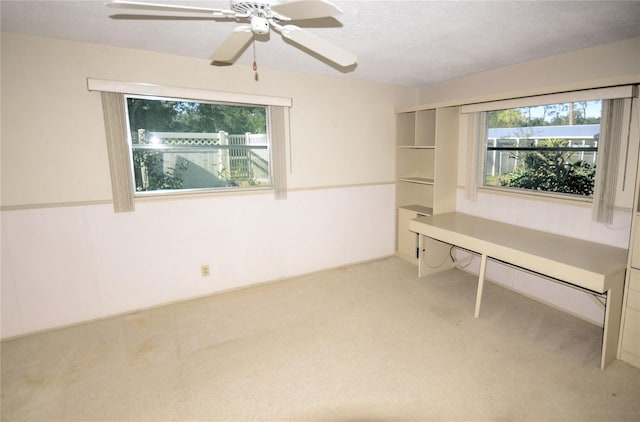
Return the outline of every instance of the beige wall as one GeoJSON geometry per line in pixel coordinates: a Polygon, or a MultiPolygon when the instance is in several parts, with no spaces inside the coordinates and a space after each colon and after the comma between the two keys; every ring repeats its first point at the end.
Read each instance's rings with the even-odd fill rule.
{"type": "Polygon", "coordinates": [[[394,107],[405,105],[415,92],[407,88],[331,77],[260,69],[260,80],[255,82],[252,70],[245,66],[213,67],[207,61],[134,50],[2,33],[2,48],[2,206],[8,206],[110,200],[111,195],[99,93],[86,91],[86,78],[116,80],[294,98],[291,113],[291,133],[292,171],[289,175],[289,187],[296,188],[390,182],[394,179],[393,165],[394,107]]]}
{"type": "Polygon", "coordinates": [[[1,334],[3,338],[34,332],[245,286],[392,255],[395,235],[394,185],[395,121],[393,109],[415,99],[415,89],[338,78],[260,69],[260,79],[257,83],[250,67],[211,67],[207,61],[133,50],[2,33],[2,157],[1,334]],[[289,184],[292,189],[286,200],[274,200],[272,192],[241,195],[203,195],[137,202],[135,213],[113,213],[100,94],[87,91],[86,77],[292,98],[289,184]],[[211,277],[200,277],[200,265],[209,264],[211,277]]]}
{"type": "Polygon", "coordinates": [[[553,56],[538,60],[471,75],[437,84],[421,87],[418,93],[418,104],[445,102],[452,102],[462,104],[580,89],[640,82],[640,37],[553,56]]]}

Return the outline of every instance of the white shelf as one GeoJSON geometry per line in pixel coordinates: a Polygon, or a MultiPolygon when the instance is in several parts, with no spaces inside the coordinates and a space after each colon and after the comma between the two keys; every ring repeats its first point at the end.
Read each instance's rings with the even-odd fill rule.
{"type": "Polygon", "coordinates": [[[434,179],[429,178],[417,177],[402,177],[404,178],[399,178],[399,181],[407,182],[412,183],[428,185],[433,185],[434,183],[434,179]]]}
{"type": "Polygon", "coordinates": [[[426,146],[412,145],[408,146],[406,145],[402,145],[397,148],[402,149],[431,149],[435,150],[436,147],[434,146],[426,146]]]}
{"type": "Polygon", "coordinates": [[[409,205],[402,205],[397,207],[400,209],[404,209],[415,213],[420,215],[429,216],[433,215],[433,208],[415,204],[411,204],[409,205]]]}
{"type": "MultiPolygon", "coordinates": [[[[455,210],[457,171],[458,107],[443,109],[430,109],[401,112],[396,115],[396,183],[397,231],[396,247],[397,255],[417,265],[418,259],[417,235],[408,229],[409,222],[421,215],[429,216],[455,210]]],[[[447,254],[449,249],[436,246],[433,250],[447,254]]]]}

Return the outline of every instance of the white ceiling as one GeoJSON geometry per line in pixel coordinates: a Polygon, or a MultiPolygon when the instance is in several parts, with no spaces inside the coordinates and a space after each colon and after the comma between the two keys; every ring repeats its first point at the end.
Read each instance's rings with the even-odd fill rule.
{"type": "MultiPolygon", "coordinates": [[[[335,21],[311,22],[310,31],[358,55],[358,65],[349,71],[339,70],[283,41],[277,33],[272,33],[268,42],[256,42],[257,63],[261,67],[325,74],[412,86],[419,86],[600,44],[640,36],[640,1],[334,1],[344,12],[335,21]],[[319,23],[330,23],[330,27],[314,27],[319,23]]],[[[155,19],[132,20],[112,19],[115,14],[147,13],[104,7],[105,0],[65,1],[1,0],[1,29],[5,31],[133,48],[207,59],[235,26],[235,22],[216,22],[210,19],[172,21],[155,19]]],[[[157,3],[182,4],[202,7],[229,8],[229,1],[151,1],[157,3]]],[[[248,48],[236,63],[252,64],[252,48],[248,48]]]]}

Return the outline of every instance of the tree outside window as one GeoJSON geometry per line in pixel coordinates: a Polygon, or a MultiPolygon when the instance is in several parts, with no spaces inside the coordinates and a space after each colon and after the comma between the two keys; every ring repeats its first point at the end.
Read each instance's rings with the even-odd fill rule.
{"type": "Polygon", "coordinates": [[[576,195],[586,197],[592,196],[595,182],[597,149],[600,129],[601,101],[584,101],[578,102],[492,111],[487,114],[488,125],[484,185],[489,186],[576,195]]]}

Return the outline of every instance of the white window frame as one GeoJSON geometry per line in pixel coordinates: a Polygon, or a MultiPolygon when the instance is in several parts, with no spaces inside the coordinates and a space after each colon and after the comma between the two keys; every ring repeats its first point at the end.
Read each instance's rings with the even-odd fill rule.
{"type": "MultiPolygon", "coordinates": [[[[487,184],[487,177],[490,170],[488,167],[487,169],[489,152],[492,151],[494,159],[500,154],[500,151],[511,151],[515,152],[536,151],[542,152],[552,150],[545,147],[538,147],[536,141],[535,145],[525,146],[520,145],[519,140],[523,139],[528,140],[539,139],[539,137],[530,133],[523,136],[523,138],[511,138],[489,137],[491,129],[487,126],[484,130],[485,138],[482,144],[483,162],[482,182],[481,187],[489,189],[504,190],[527,194],[547,195],[556,196],[560,198],[576,200],[592,201],[594,195],[583,195],[576,193],[566,193],[553,191],[537,190],[530,188],[522,188],[506,186],[498,186],[491,184],[487,184]],[[507,147],[499,146],[498,143],[502,139],[516,139],[517,145],[511,148],[507,147]],[[493,146],[489,143],[493,140],[493,146]]],[[[561,147],[566,148],[566,152],[579,152],[587,149],[597,157],[599,149],[597,145],[582,148],[576,147],[561,147]]],[[[515,107],[501,110],[516,110],[530,106],[517,106],[515,107]]],[[[532,126],[526,128],[535,131],[536,128],[543,128],[546,126],[532,126]]],[[[545,104],[547,105],[569,104],[566,102],[561,103],[545,104]]],[[[566,138],[561,136],[560,139],[567,139],[571,140],[571,136],[566,138]]],[[[593,182],[598,178],[597,170],[593,182]]],[[[602,103],[603,100],[590,100],[602,103]]],[[[487,121],[491,120],[487,116],[487,121]]],[[[595,162],[591,165],[595,167],[595,162]]],[[[578,101],[569,101],[574,103],[578,101]]],[[[493,165],[495,170],[495,161],[493,165]]],[[[492,110],[491,112],[496,111],[500,110],[492,110]]]]}
{"type": "Polygon", "coordinates": [[[215,101],[186,99],[182,98],[174,98],[133,94],[124,94],[125,109],[127,124],[128,144],[132,155],[131,166],[131,171],[133,175],[134,189],[134,197],[141,197],[206,192],[264,190],[273,190],[274,186],[273,169],[273,158],[270,133],[270,106],[259,104],[241,104],[215,101]],[[214,104],[226,106],[254,107],[265,108],[266,120],[265,134],[267,141],[267,149],[269,157],[268,164],[268,175],[269,181],[267,185],[245,186],[233,186],[186,188],[170,189],[162,189],[146,191],[136,191],[135,168],[135,163],[133,159],[133,154],[135,149],[133,139],[131,139],[131,132],[129,115],[129,111],[126,105],[128,99],[132,98],[155,101],[180,102],[190,102],[206,104],[214,104]]]}

